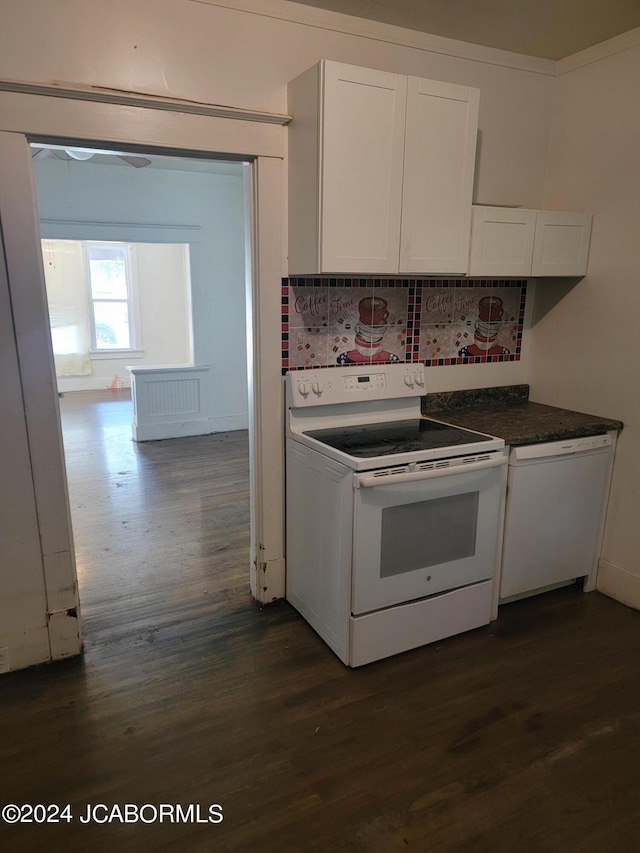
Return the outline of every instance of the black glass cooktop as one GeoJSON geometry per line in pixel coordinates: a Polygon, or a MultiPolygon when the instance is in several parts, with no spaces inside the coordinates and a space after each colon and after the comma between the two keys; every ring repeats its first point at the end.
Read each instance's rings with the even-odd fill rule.
{"type": "Polygon", "coordinates": [[[353,457],[366,458],[416,451],[437,449],[463,445],[475,442],[490,441],[491,437],[426,419],[418,418],[408,420],[307,431],[306,435],[353,457]]]}

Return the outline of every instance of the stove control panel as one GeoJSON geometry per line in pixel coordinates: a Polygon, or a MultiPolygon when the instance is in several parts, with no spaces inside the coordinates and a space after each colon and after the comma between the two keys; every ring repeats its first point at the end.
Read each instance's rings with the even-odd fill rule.
{"type": "Polygon", "coordinates": [[[343,387],[346,392],[375,389],[381,390],[386,388],[386,378],[384,373],[370,373],[365,375],[348,375],[343,377],[343,387]]]}
{"type": "Polygon", "coordinates": [[[416,398],[427,394],[424,365],[399,363],[362,366],[341,366],[325,369],[309,369],[288,372],[286,380],[290,405],[294,408],[329,404],[400,398],[416,398]]]}

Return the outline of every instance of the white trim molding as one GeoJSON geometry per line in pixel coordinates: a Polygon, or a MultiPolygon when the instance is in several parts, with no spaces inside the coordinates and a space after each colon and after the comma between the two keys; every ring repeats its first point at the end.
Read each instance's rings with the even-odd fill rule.
{"type": "MultiPolygon", "coordinates": [[[[555,77],[640,45],[640,28],[633,29],[557,61],[448,38],[285,0],[187,0],[191,2],[293,23],[446,56],[548,76],[555,77]]],[[[179,98],[171,98],[153,93],[144,93],[89,85],[73,81],[54,81],[47,83],[0,79],[0,92],[36,95],[134,107],[284,126],[289,124],[292,117],[288,115],[179,98]]]]}
{"type": "Polygon", "coordinates": [[[43,218],[40,221],[40,225],[70,228],[81,227],[92,227],[101,229],[108,228],[123,228],[128,229],[170,231],[199,231],[203,229],[202,225],[179,224],[141,223],[113,221],[83,220],[49,219],[43,218]]]}
{"type": "Polygon", "coordinates": [[[557,61],[461,41],[319,8],[285,0],[188,0],[194,3],[228,9],[269,18],[277,19],[312,27],[443,55],[555,77],[629,49],[640,46],[640,28],[633,29],[557,61]]]}
{"type": "Polygon", "coordinates": [[[556,62],[556,76],[560,76],[577,69],[594,63],[623,52],[640,46],[640,28],[636,28],[626,32],[562,59],[556,62]]]}
{"type": "Polygon", "coordinates": [[[120,103],[117,98],[107,103],[91,96],[85,99],[31,93],[26,91],[4,91],[0,80],[0,129],[9,133],[24,134],[30,142],[41,141],[78,147],[111,148],[132,153],[151,152],[167,155],[193,157],[200,153],[215,159],[250,160],[260,157],[283,158],[286,150],[286,130],[284,126],[262,122],[193,114],[189,110],[179,113],[169,110],[156,110],[152,121],[149,110],[153,108],[145,103],[134,106],[120,103]]]}
{"type": "Polygon", "coordinates": [[[39,95],[98,103],[113,104],[212,117],[264,123],[285,126],[291,121],[291,117],[287,115],[214,104],[190,100],[122,90],[91,86],[73,82],[55,82],[48,84],[0,79],[0,91],[34,95],[39,95]]]}
{"type": "Polygon", "coordinates": [[[446,38],[405,28],[283,0],[188,0],[194,3],[218,7],[346,34],[434,53],[555,77],[555,61],[446,38]]]}
{"type": "Polygon", "coordinates": [[[598,565],[597,586],[598,591],[632,608],[640,610],[640,575],[635,574],[601,557],[598,565]]]}
{"type": "MultiPolygon", "coordinates": [[[[251,274],[246,281],[254,311],[251,337],[255,353],[252,362],[252,387],[264,390],[252,403],[250,430],[254,446],[250,462],[251,479],[252,555],[260,554],[259,567],[252,566],[252,590],[261,603],[281,596],[284,589],[284,468],[282,436],[284,405],[281,381],[280,284],[285,269],[283,232],[285,128],[274,124],[161,110],[152,115],[146,107],[0,90],[0,214],[2,218],[0,288],[12,302],[15,356],[16,399],[23,404],[17,436],[8,446],[12,452],[22,442],[29,452],[21,462],[23,480],[33,492],[31,499],[35,535],[25,541],[37,543],[30,565],[24,558],[14,574],[35,589],[35,619],[27,619],[18,606],[16,626],[0,625],[0,646],[9,648],[11,670],[79,652],[81,641],[72,536],[58,403],[40,246],[40,233],[32,171],[30,138],[96,142],[99,147],[128,145],[132,151],[148,151],[181,156],[203,156],[247,161],[243,168],[253,189],[251,206],[251,274]]],[[[215,413],[211,411],[206,428],[210,431],[215,413]]]]}

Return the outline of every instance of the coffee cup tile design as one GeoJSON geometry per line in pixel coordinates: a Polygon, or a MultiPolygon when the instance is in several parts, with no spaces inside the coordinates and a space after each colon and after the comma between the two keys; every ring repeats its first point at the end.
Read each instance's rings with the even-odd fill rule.
{"type": "Polygon", "coordinates": [[[336,279],[326,286],[317,280],[291,279],[282,294],[287,297],[283,304],[283,367],[297,368],[404,361],[423,362],[429,365],[518,359],[522,341],[526,282],[472,282],[419,280],[387,286],[364,286],[362,280],[336,279]]]}

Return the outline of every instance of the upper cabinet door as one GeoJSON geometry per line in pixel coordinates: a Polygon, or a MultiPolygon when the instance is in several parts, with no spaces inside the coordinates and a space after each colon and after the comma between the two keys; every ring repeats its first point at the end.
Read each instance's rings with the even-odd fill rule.
{"type": "Polygon", "coordinates": [[[537,211],[532,271],[532,276],[582,276],[586,274],[590,239],[592,216],[588,214],[580,214],[550,211],[537,211]]]}
{"type": "Polygon", "coordinates": [[[409,77],[408,83],[400,258],[399,272],[446,273],[466,274],[468,263],[469,239],[478,120],[479,90],[452,84],[409,77]]]}
{"type": "Polygon", "coordinates": [[[483,277],[527,277],[531,275],[536,219],[536,210],[473,206],[469,275],[483,277]]]}
{"type": "Polygon", "coordinates": [[[406,94],[406,77],[389,73],[325,61],[323,65],[323,92],[322,139],[320,147],[320,270],[325,272],[397,273],[399,242],[406,94]]]}
{"type": "Polygon", "coordinates": [[[422,273],[465,274],[467,269],[479,96],[477,89],[404,76],[325,60],[292,80],[288,88],[291,121],[288,138],[289,218],[289,275],[335,273],[385,274],[422,273]]]}

